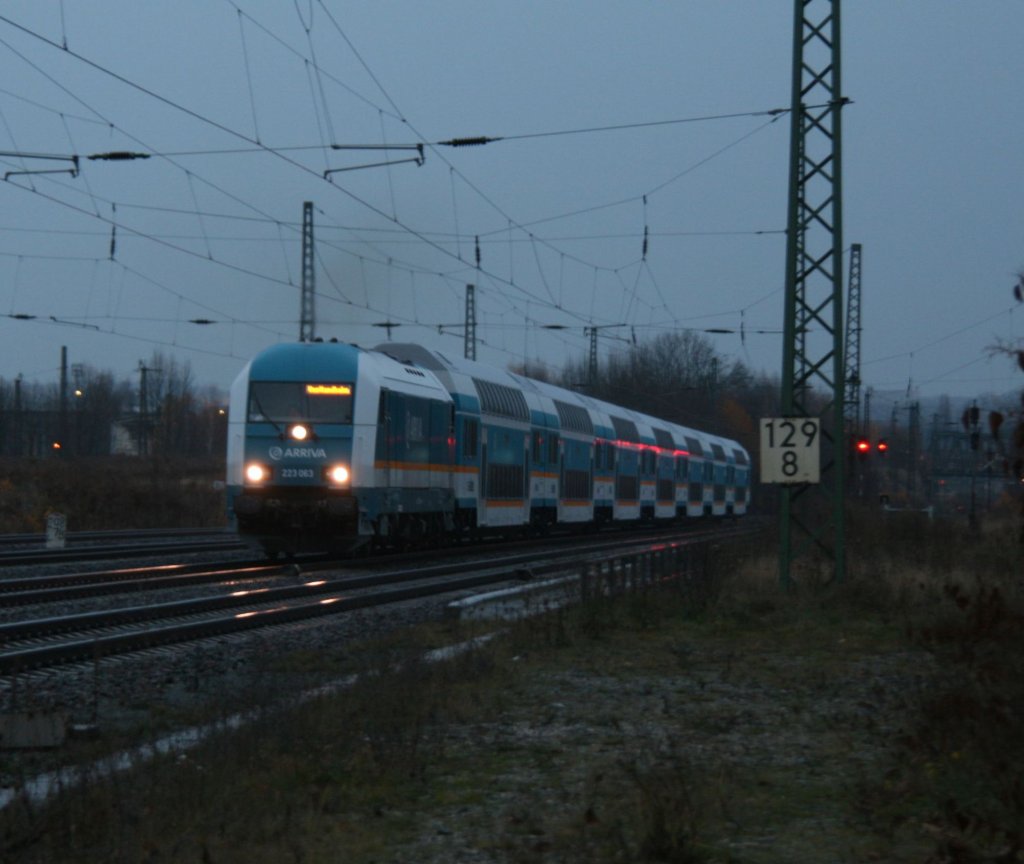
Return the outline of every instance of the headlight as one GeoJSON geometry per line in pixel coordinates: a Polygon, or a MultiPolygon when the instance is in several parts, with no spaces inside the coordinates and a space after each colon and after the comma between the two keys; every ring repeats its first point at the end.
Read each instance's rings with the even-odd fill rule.
{"type": "Polygon", "coordinates": [[[309,428],[302,424],[294,424],[289,430],[289,434],[291,438],[297,441],[305,441],[309,436],[309,428]]]}
{"type": "Polygon", "coordinates": [[[326,478],[328,482],[334,485],[343,485],[347,484],[350,478],[350,472],[346,465],[338,464],[326,468],[326,478]]]}
{"type": "Polygon", "coordinates": [[[248,482],[255,484],[263,483],[271,478],[271,470],[267,467],[258,463],[251,463],[245,467],[245,477],[248,482]]]}

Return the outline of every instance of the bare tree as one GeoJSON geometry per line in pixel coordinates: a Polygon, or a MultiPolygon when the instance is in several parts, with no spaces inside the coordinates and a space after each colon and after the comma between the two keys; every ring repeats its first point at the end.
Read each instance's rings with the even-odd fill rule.
{"type": "Polygon", "coordinates": [[[194,439],[193,421],[197,408],[191,369],[189,362],[181,363],[173,357],[155,351],[149,363],[149,379],[147,383],[148,406],[145,413],[152,418],[154,431],[154,452],[162,455],[187,454],[194,439]]]}
{"type": "Polygon", "coordinates": [[[85,366],[73,396],[71,407],[73,415],[71,419],[73,445],[72,452],[78,455],[96,456],[110,454],[112,426],[132,403],[132,388],[128,381],[117,382],[109,371],[101,371],[85,366]]]}
{"type": "Polygon", "coordinates": [[[582,359],[565,364],[559,382],[569,389],[582,389],[598,398],[687,426],[699,427],[740,441],[752,452],[755,444],[755,418],[776,413],[780,389],[778,380],[755,376],[744,364],[719,354],[706,336],[692,331],[663,333],[650,341],[632,345],[625,351],[613,355],[600,367],[596,382],[588,382],[586,362],[582,359]]]}

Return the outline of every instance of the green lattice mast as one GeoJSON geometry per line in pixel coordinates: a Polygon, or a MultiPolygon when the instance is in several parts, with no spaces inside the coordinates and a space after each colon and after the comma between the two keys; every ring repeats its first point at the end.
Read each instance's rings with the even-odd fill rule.
{"type": "Polygon", "coordinates": [[[794,562],[816,556],[831,563],[833,579],[842,580],[845,568],[844,515],[845,440],[843,411],[844,395],[842,284],[841,110],[845,102],[840,88],[840,0],[795,0],[789,195],[787,230],[786,281],[781,406],[784,417],[820,417],[822,422],[821,483],[782,486],[780,565],[780,578],[784,585],[790,584],[794,562]]]}

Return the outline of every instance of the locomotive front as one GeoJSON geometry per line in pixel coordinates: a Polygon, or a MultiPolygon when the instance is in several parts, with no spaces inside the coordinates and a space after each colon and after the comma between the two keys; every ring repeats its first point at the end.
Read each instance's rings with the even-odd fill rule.
{"type": "Polygon", "coordinates": [[[278,345],[259,354],[241,373],[232,388],[229,421],[228,468],[228,496],[239,534],[262,546],[269,556],[310,550],[349,549],[358,538],[358,504],[353,492],[353,424],[360,352],[352,346],[329,343],[278,345]]]}

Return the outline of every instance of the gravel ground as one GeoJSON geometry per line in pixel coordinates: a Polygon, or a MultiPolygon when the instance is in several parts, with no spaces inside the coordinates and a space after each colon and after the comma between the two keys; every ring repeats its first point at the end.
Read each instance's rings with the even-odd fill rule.
{"type": "MultiPolygon", "coordinates": [[[[472,710],[445,710],[446,721],[425,729],[406,779],[382,799],[378,789],[363,799],[344,797],[306,818],[296,860],[363,862],[614,862],[622,861],[821,862],[925,860],[926,839],[919,829],[899,849],[876,828],[864,790],[882,782],[909,708],[935,672],[927,655],[910,650],[876,619],[826,621],[819,615],[740,622],[716,620],[583,627],[559,614],[524,627],[486,661],[499,668],[481,679],[472,710]]],[[[259,657],[317,653],[440,618],[442,604],[405,604],[384,612],[363,613],[128,658],[35,680],[20,697],[110,730],[153,727],[157,711],[170,723],[217,696],[222,710],[250,703],[255,690],[286,697],[316,683],[322,669],[267,676],[259,657]]],[[[280,850],[203,838],[200,851],[212,861],[276,861],[280,850]]],[[[5,758],[0,785],[18,775],[51,768],[56,754],[36,752],[5,758]]],[[[331,800],[330,788],[315,793],[331,800]]]]}
{"type": "Polygon", "coordinates": [[[619,637],[562,651],[554,663],[543,662],[506,697],[501,716],[488,722],[452,726],[447,733],[444,763],[431,772],[430,799],[412,818],[405,843],[390,845],[377,860],[399,862],[583,861],[683,861],[808,862],[900,860],[903,853],[871,828],[862,804],[861,788],[882,780],[911,695],[926,685],[930,661],[914,651],[875,649],[837,636],[814,648],[768,634],[719,634],[701,627],[690,633],[663,634],[635,640],[619,637]]]}

